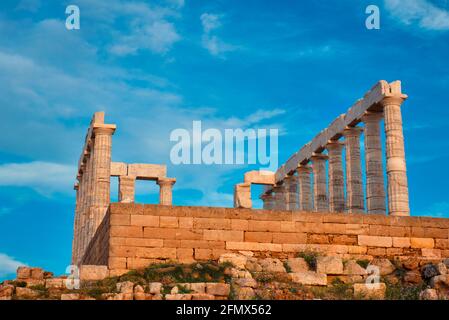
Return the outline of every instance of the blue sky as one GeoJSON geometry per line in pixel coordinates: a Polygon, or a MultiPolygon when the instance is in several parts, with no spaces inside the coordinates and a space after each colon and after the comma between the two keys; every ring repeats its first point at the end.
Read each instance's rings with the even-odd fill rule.
{"type": "MultiPolygon", "coordinates": [[[[113,140],[113,161],[167,163],[169,175],[177,178],[174,193],[174,203],[180,205],[232,206],[233,185],[242,180],[242,174],[251,166],[172,166],[169,161],[170,131],[177,128],[191,128],[193,120],[201,120],[206,128],[276,128],[280,129],[279,158],[280,164],[350,106],[379,80],[402,80],[403,90],[410,97],[402,106],[412,215],[449,216],[449,203],[446,184],[449,174],[446,163],[449,159],[447,91],[449,80],[449,6],[446,0],[310,1],[272,1],[250,0],[241,1],[167,0],[152,1],[90,0],[57,1],[29,0],[7,0],[0,3],[0,104],[2,119],[0,144],[0,279],[11,277],[18,264],[37,265],[61,274],[70,262],[74,203],[73,182],[86,128],[94,111],[105,110],[108,123],[116,123],[118,128],[113,140]],[[65,9],[68,4],[77,4],[81,11],[81,30],[65,30],[65,9]],[[379,5],[381,15],[381,30],[367,30],[365,8],[370,4],[379,5]]],[[[158,188],[150,182],[138,182],[137,201],[156,203],[158,188]]],[[[113,181],[113,199],[117,192],[113,181]]]]}

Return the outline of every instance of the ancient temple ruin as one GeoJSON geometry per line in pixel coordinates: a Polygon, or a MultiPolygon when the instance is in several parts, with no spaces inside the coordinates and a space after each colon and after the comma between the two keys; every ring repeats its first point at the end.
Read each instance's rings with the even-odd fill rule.
{"type": "Polygon", "coordinates": [[[345,113],[339,116],[326,128],[289,158],[275,173],[251,171],[245,175],[244,182],[236,185],[234,192],[234,207],[251,208],[251,184],[261,184],[265,186],[262,197],[265,209],[312,211],[321,212],[336,212],[386,214],[386,202],[388,198],[388,214],[394,216],[406,216],[410,215],[401,112],[401,105],[408,96],[402,93],[400,80],[390,83],[380,81],[345,113]],[[387,198],[385,193],[380,122],[384,119],[387,185],[387,198]],[[366,187],[366,211],[365,208],[365,192],[362,177],[360,137],[364,133],[364,140],[366,187]],[[345,158],[345,170],[343,170],[343,149],[345,158]],[[328,165],[328,172],[326,175],[326,161],[328,165]],[[363,123],[363,127],[357,125],[363,123]]]}

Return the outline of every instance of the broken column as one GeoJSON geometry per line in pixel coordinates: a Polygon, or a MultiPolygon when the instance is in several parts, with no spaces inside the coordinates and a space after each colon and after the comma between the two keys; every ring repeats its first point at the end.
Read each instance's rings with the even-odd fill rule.
{"type": "Polygon", "coordinates": [[[344,212],[345,207],[344,184],[343,166],[342,161],[342,156],[343,144],[337,141],[331,141],[326,145],[327,151],[328,149],[329,163],[329,208],[331,212],[344,212]]]}
{"type": "Polygon", "coordinates": [[[122,203],[131,203],[135,201],[135,182],[136,178],[133,176],[129,176],[121,175],[119,177],[119,188],[118,201],[122,203]]]}
{"type": "Polygon", "coordinates": [[[174,178],[162,178],[158,179],[157,183],[160,187],[159,202],[160,205],[172,206],[172,188],[176,181],[176,179],[174,178]]]}
{"type": "Polygon", "coordinates": [[[263,202],[263,209],[269,210],[273,210],[275,205],[275,201],[274,196],[272,192],[267,192],[269,193],[262,193],[262,196],[261,194],[260,198],[263,202]]]}
{"type": "Polygon", "coordinates": [[[406,173],[406,169],[403,132],[402,126],[401,105],[407,96],[403,95],[401,96],[395,96],[385,97],[381,102],[384,108],[384,117],[386,144],[386,158],[388,189],[388,206],[390,215],[405,216],[410,216],[408,190],[408,185],[406,173]]]}
{"type": "Polygon", "coordinates": [[[311,158],[312,164],[314,183],[313,187],[314,191],[314,211],[320,212],[323,211],[328,211],[328,198],[327,193],[326,170],[326,161],[328,158],[325,154],[314,153],[311,158]]]}
{"type": "Polygon", "coordinates": [[[363,129],[359,127],[348,127],[344,130],[343,134],[345,138],[346,160],[346,208],[349,213],[359,213],[364,212],[364,199],[360,152],[360,136],[363,131],[363,129]]]}
{"type": "Polygon", "coordinates": [[[311,183],[311,167],[306,165],[301,165],[297,168],[298,180],[298,192],[299,194],[298,209],[302,211],[312,211],[311,183]]]}
{"type": "Polygon", "coordinates": [[[385,195],[384,178],[382,164],[382,151],[380,129],[380,122],[384,115],[380,112],[366,112],[362,119],[365,126],[364,131],[366,178],[366,190],[367,212],[373,214],[386,214],[386,206],[385,195]]]}

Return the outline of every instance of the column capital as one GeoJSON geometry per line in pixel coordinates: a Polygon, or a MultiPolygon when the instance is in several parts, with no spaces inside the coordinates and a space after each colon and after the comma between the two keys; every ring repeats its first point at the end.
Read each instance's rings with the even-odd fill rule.
{"type": "Polygon", "coordinates": [[[175,184],[176,182],[176,178],[160,178],[157,180],[157,184],[161,186],[171,186],[175,184]]]}
{"type": "Polygon", "coordinates": [[[93,129],[92,128],[94,136],[99,135],[113,135],[116,129],[116,125],[114,124],[94,124],[93,129]]]}
{"type": "Polygon", "coordinates": [[[384,107],[388,105],[399,105],[399,106],[405,101],[407,97],[406,95],[401,95],[403,96],[387,96],[383,98],[380,102],[380,104],[384,107]]]}
{"type": "Polygon", "coordinates": [[[347,126],[343,131],[343,135],[344,137],[351,136],[360,136],[361,134],[364,130],[362,127],[351,127],[347,126]]]}
{"type": "Polygon", "coordinates": [[[312,170],[311,166],[307,165],[299,165],[296,170],[299,173],[311,173],[312,170]]]}
{"type": "Polygon", "coordinates": [[[329,140],[329,142],[325,146],[327,150],[337,151],[342,150],[343,146],[344,148],[344,143],[340,142],[336,140],[329,140]]]}
{"type": "Polygon", "coordinates": [[[361,121],[365,123],[378,122],[384,118],[384,116],[383,112],[374,112],[366,111],[364,115],[362,116],[361,121]]]}
{"type": "Polygon", "coordinates": [[[316,153],[314,152],[311,157],[312,161],[321,160],[327,160],[328,158],[328,156],[324,154],[320,153],[316,153]]]}

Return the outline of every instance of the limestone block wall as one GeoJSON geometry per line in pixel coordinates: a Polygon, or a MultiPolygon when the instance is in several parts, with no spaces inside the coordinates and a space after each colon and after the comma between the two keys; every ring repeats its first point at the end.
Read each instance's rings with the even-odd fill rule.
{"type": "Polygon", "coordinates": [[[82,265],[108,265],[109,252],[110,220],[110,215],[108,211],[103,220],[99,226],[93,238],[86,249],[86,253],[81,261],[82,265]]]}
{"type": "Polygon", "coordinates": [[[399,258],[413,256],[425,259],[435,259],[449,257],[449,219],[358,214],[345,214],[224,208],[143,205],[128,203],[114,203],[110,205],[108,213],[87,251],[84,261],[89,263],[106,261],[104,250],[107,250],[107,264],[112,271],[118,274],[130,269],[140,268],[162,260],[173,260],[183,262],[216,259],[225,252],[252,251],[256,257],[272,257],[285,258],[294,256],[298,252],[310,250],[346,258],[371,260],[375,257],[399,258]]]}

